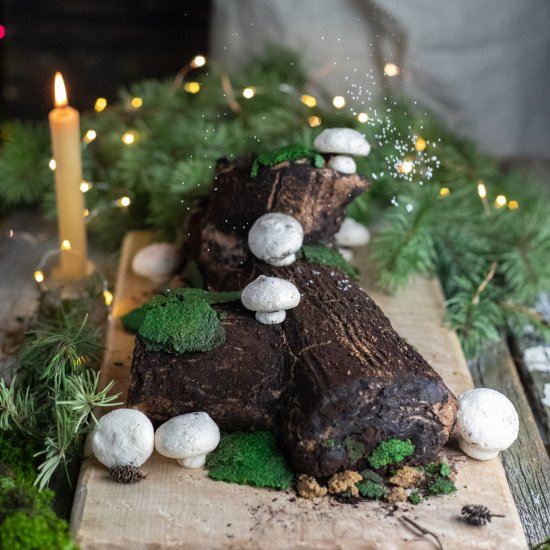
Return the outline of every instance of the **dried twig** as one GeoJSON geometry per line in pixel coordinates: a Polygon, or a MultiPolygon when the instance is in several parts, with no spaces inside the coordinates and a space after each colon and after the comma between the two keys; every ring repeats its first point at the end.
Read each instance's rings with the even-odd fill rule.
{"type": "Polygon", "coordinates": [[[444,550],[441,542],[438,536],[434,533],[423,527],[411,519],[406,516],[401,516],[399,519],[404,523],[408,524],[407,527],[411,526],[423,536],[431,536],[435,539],[437,546],[440,550],[444,550]]]}
{"type": "Polygon", "coordinates": [[[472,304],[476,305],[479,303],[481,294],[485,289],[489,283],[493,278],[496,272],[497,262],[493,261],[490,268],[489,272],[476,291],[472,300],[472,304]]]}
{"type": "Polygon", "coordinates": [[[235,93],[228,74],[224,72],[220,77],[221,81],[222,88],[226,96],[227,102],[232,111],[238,114],[242,114],[242,109],[240,105],[236,100],[235,93]]]}

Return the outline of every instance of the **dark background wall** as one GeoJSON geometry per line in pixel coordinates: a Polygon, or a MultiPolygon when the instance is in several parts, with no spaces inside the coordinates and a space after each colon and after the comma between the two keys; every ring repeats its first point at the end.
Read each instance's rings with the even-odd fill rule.
{"type": "Polygon", "coordinates": [[[54,71],[61,70],[67,83],[71,104],[82,110],[91,108],[97,97],[113,98],[120,86],[145,78],[168,77],[174,74],[197,53],[207,53],[210,0],[4,0],[0,2],[0,25],[5,25],[6,35],[0,42],[0,68],[1,116],[27,118],[42,117],[52,107],[52,84],[54,71]]]}

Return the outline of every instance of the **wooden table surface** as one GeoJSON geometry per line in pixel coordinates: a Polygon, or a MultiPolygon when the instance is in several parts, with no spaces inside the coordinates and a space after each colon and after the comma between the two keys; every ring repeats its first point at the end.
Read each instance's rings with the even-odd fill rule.
{"type": "MultiPolygon", "coordinates": [[[[527,384],[523,385],[506,343],[502,340],[499,344],[490,346],[483,355],[470,363],[470,369],[476,385],[490,387],[503,392],[513,401],[520,415],[520,440],[501,456],[510,488],[516,504],[525,533],[530,544],[540,543],[550,536],[550,459],[537,425],[542,420],[534,415],[530,403],[534,398],[527,384]]],[[[54,248],[56,244],[55,228],[41,220],[35,211],[19,210],[0,221],[0,372],[9,379],[12,360],[11,352],[16,341],[14,334],[24,329],[36,306],[38,293],[33,277],[33,273],[43,253],[54,248]]],[[[95,250],[95,262],[112,264],[112,257],[95,250]]],[[[522,375],[525,381],[525,371],[522,375]]]]}

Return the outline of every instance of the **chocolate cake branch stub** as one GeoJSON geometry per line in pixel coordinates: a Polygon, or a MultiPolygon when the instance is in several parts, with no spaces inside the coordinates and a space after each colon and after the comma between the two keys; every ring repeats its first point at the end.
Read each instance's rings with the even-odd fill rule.
{"type": "Polygon", "coordinates": [[[299,307],[288,310],[283,324],[263,325],[254,320],[254,313],[243,309],[238,303],[215,306],[222,314],[225,342],[209,353],[172,354],[148,351],[138,337],[135,351],[128,402],[155,420],[163,420],[192,411],[206,411],[224,431],[257,429],[274,431],[296,471],[317,477],[328,477],[337,472],[366,467],[366,458],[379,442],[392,438],[410,439],[416,447],[411,462],[429,462],[448,439],[456,417],[457,400],[424,358],[395,332],[386,316],[365,292],[339,268],[296,260],[290,265],[279,267],[270,265],[251,255],[247,242],[248,230],[260,216],[273,211],[293,216],[303,227],[304,244],[331,244],[343,220],[347,204],[368,187],[368,181],[355,174],[345,175],[329,168],[318,169],[303,161],[286,162],[273,167],[261,166],[255,179],[250,177],[252,158],[219,162],[214,192],[192,219],[184,257],[196,263],[209,290],[238,290],[260,275],[288,280],[301,291],[299,307]]]}

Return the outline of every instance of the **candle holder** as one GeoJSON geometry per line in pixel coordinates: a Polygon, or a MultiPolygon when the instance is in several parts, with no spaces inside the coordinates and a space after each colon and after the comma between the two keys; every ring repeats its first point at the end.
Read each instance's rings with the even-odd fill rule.
{"type": "Polygon", "coordinates": [[[76,251],[62,251],[59,249],[53,249],[45,253],[40,260],[34,273],[34,278],[38,285],[42,293],[55,293],[59,295],[62,300],[76,300],[84,298],[88,298],[97,295],[102,295],[106,305],[110,307],[112,300],[112,295],[109,290],[107,280],[95,263],[88,259],[86,261],[86,274],[82,279],[74,280],[65,278],[59,264],[61,253],[65,254],[69,253],[76,254],[80,254],[76,251]]]}

